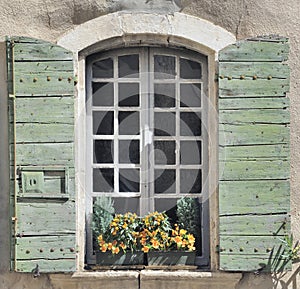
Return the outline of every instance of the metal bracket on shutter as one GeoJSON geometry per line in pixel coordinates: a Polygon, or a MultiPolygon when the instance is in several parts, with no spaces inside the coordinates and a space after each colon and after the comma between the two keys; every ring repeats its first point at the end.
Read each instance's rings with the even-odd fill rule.
{"type": "Polygon", "coordinates": [[[70,199],[69,190],[69,172],[68,167],[46,167],[19,167],[17,173],[19,177],[19,188],[17,196],[19,198],[28,198],[51,199],[70,199]]]}

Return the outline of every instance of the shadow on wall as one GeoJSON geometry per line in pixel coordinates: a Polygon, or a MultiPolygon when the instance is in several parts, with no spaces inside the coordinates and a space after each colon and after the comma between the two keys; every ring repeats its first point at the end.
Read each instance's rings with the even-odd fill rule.
{"type": "Polygon", "coordinates": [[[161,14],[167,14],[181,11],[183,9],[189,5],[193,0],[107,0],[105,4],[100,4],[95,1],[89,1],[86,3],[82,3],[78,1],[74,1],[74,14],[72,19],[74,24],[81,24],[87,21],[95,18],[102,15],[114,12],[121,11],[141,11],[145,12],[149,11],[161,14]]]}

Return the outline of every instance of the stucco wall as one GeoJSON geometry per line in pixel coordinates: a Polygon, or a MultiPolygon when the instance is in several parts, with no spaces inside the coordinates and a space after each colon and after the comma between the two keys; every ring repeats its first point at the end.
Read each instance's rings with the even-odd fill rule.
{"type": "MultiPolygon", "coordinates": [[[[140,7],[144,10],[150,8],[161,12],[162,2],[166,2],[165,11],[178,10],[210,21],[226,29],[240,39],[252,36],[267,34],[278,34],[289,37],[291,48],[289,62],[291,69],[291,87],[289,95],[291,102],[291,198],[292,228],[295,239],[300,239],[300,196],[298,192],[300,188],[300,130],[299,121],[300,99],[297,94],[300,89],[300,60],[298,56],[300,52],[300,0],[285,1],[281,0],[254,0],[250,1],[242,0],[204,0],[184,1],[150,0],[146,5],[144,0],[129,0],[125,1],[109,0],[31,0],[27,1],[19,0],[0,0],[1,5],[0,14],[0,133],[0,206],[0,289],[37,288],[59,289],[58,284],[67,284],[63,287],[67,289],[68,277],[57,282],[45,274],[35,280],[29,275],[9,273],[9,232],[8,207],[8,163],[7,126],[7,111],[6,72],[4,39],[5,35],[20,35],[40,38],[51,41],[56,41],[59,37],[78,25],[87,21],[122,8],[131,9],[136,7],[135,2],[140,2],[140,7]]],[[[293,265],[293,271],[284,276],[276,276],[272,279],[270,275],[263,275],[245,274],[237,286],[238,289],[254,288],[259,289],[278,288],[300,288],[299,264],[293,265]]],[[[232,287],[223,285],[224,289],[232,287]]],[[[117,288],[125,288],[123,282],[122,286],[117,288]]],[[[70,282],[71,286],[76,283],[70,282]]]]}

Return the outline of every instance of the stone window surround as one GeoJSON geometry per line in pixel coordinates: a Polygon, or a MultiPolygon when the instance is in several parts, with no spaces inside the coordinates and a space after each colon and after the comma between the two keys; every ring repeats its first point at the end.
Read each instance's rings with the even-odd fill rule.
{"type": "MultiPolygon", "coordinates": [[[[58,39],[57,44],[73,52],[75,60],[75,72],[78,76],[78,82],[76,96],[75,120],[76,124],[75,134],[76,144],[76,165],[77,209],[77,248],[84,248],[85,225],[81,220],[85,220],[85,212],[81,208],[85,208],[85,146],[84,142],[85,136],[85,118],[84,114],[85,108],[85,60],[86,56],[96,52],[103,51],[115,48],[144,45],[158,45],[164,47],[183,47],[203,54],[208,57],[208,96],[212,104],[216,105],[216,87],[215,80],[216,67],[215,63],[220,50],[236,41],[235,36],[224,29],[205,20],[178,12],[167,15],[152,13],[136,12],[132,13],[124,11],[101,16],[78,26],[58,39]]],[[[211,272],[189,272],[185,271],[167,272],[144,270],[140,272],[132,271],[131,276],[123,276],[124,272],[120,271],[94,272],[83,272],[85,250],[78,250],[77,272],[73,276],[73,281],[79,278],[86,277],[85,279],[107,279],[107,278],[157,280],[157,278],[164,280],[174,280],[174,276],[181,280],[186,280],[192,277],[195,280],[201,279],[211,285],[212,278],[217,282],[224,282],[224,277],[230,283],[237,283],[242,274],[231,274],[216,272],[218,267],[218,255],[214,254],[218,239],[217,230],[217,193],[216,189],[217,179],[217,173],[215,170],[210,177],[210,187],[213,191],[210,200],[210,223],[211,241],[210,245],[211,253],[211,272]]],[[[210,159],[216,163],[217,159],[217,148],[210,150],[210,159]]],[[[213,125],[209,129],[212,135],[216,135],[217,126],[216,121],[212,120],[213,125]]],[[[63,282],[64,277],[57,275],[53,275],[53,282],[63,282]]]]}

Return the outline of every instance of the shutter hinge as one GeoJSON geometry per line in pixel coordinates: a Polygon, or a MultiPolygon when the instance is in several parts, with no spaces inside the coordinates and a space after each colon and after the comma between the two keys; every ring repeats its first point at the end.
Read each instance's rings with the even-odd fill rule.
{"type": "Polygon", "coordinates": [[[12,222],[18,221],[17,220],[18,218],[14,216],[14,217],[11,218],[12,222]]]}
{"type": "Polygon", "coordinates": [[[9,94],[9,98],[13,98],[14,99],[15,98],[15,94],[9,94]]]}

